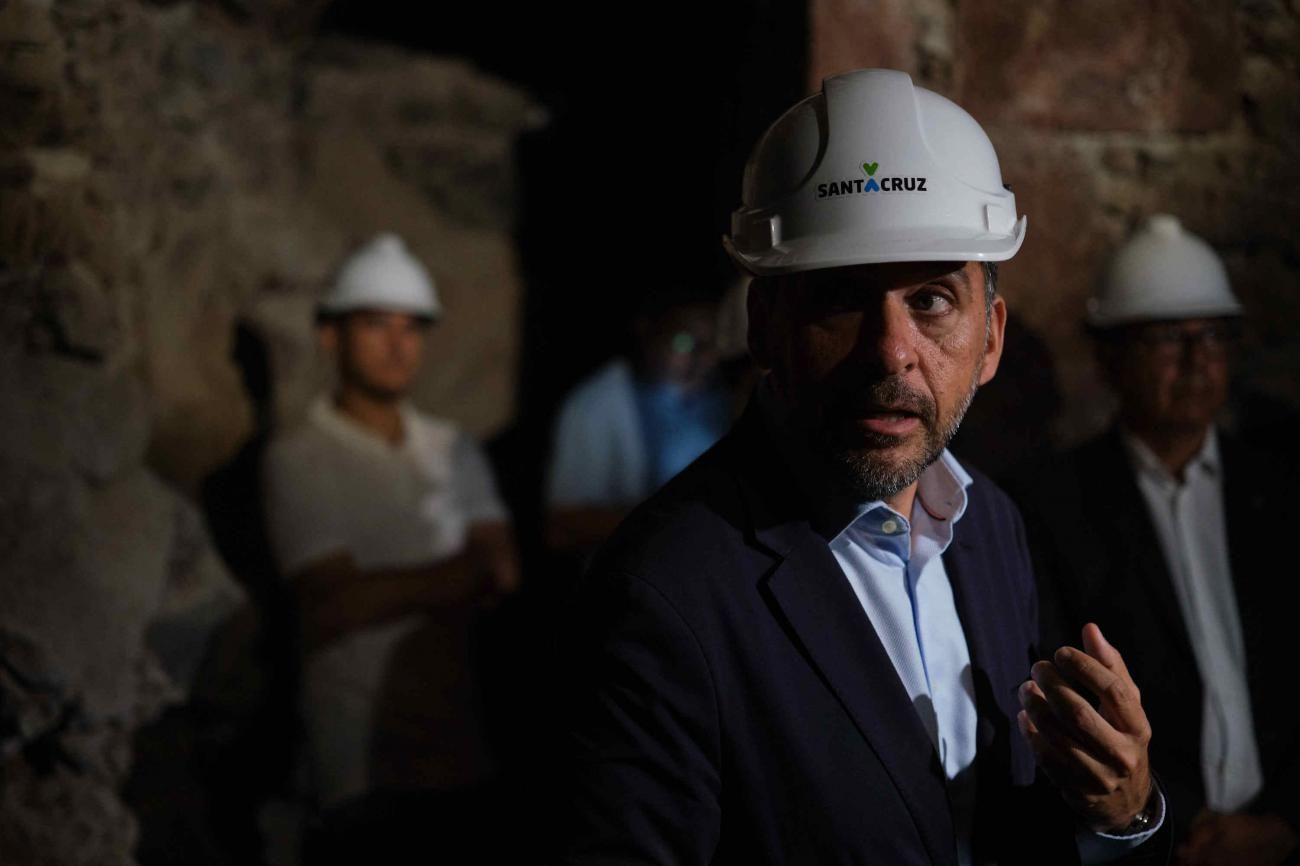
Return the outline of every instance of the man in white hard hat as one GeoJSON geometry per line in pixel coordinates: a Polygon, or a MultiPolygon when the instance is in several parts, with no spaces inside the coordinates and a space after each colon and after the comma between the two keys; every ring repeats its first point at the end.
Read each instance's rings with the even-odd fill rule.
{"type": "Polygon", "coordinates": [[[1090,623],[1081,644],[1039,660],[1036,598],[1020,518],[1010,500],[986,479],[965,468],[945,448],[975,390],[997,370],[1006,318],[993,264],[1015,255],[1026,233],[987,136],[967,112],[896,71],[866,70],[826,79],[820,92],[788,110],[759,141],[746,167],[743,196],[726,245],[750,275],[749,346],[765,376],[747,413],[723,441],[632,514],[598,556],[579,595],[574,652],[573,780],[564,827],[567,863],[924,864],[1159,862],[1168,854],[1161,796],[1147,765],[1148,720],[1119,652],[1090,623]]]}
{"type": "Polygon", "coordinates": [[[1216,428],[1228,394],[1230,352],[1242,310],[1218,254],[1170,215],[1155,215],[1148,220],[1112,257],[1086,316],[1105,379],[1118,396],[1118,413],[1112,428],[1012,485],[1026,516],[1044,608],[1044,635],[1067,633],[1088,619],[1102,623],[1127,654],[1157,736],[1151,749],[1172,805],[1180,864],[1277,864],[1300,855],[1300,720],[1282,683],[1294,680],[1289,640],[1300,591],[1271,564],[1278,528],[1293,526],[1300,517],[1294,493],[1300,483],[1293,461],[1259,453],[1216,428]]]}
{"type": "MultiPolygon", "coordinates": [[[[417,411],[407,400],[429,332],[441,312],[432,279],[397,236],[383,233],[346,260],[318,307],[319,343],[336,359],[337,387],[312,404],[305,423],[273,440],[263,466],[269,536],[279,568],[297,590],[305,648],[302,710],[307,731],[311,788],[326,817],[325,860],[356,862],[353,837],[361,835],[367,857],[388,835],[374,831],[401,792],[445,793],[451,807],[478,793],[495,775],[478,711],[469,649],[472,625],[481,602],[515,588],[517,569],[511,529],[480,446],[452,424],[417,411]]],[[[429,831],[449,814],[445,809],[426,816],[429,831]]]]}

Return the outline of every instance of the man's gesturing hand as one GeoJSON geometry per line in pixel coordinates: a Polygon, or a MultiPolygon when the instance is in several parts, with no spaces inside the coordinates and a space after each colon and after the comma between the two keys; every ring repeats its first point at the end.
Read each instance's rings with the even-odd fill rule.
{"type": "Polygon", "coordinates": [[[1031,677],[1018,689],[1022,710],[1018,715],[1019,726],[1040,765],[1062,793],[1067,802],[1093,831],[1116,832],[1127,828],[1146,803],[1152,786],[1148,762],[1148,745],[1152,731],[1140,702],[1140,695],[1119,652],[1106,641],[1097,625],[1090,623],[1082,631],[1084,652],[1067,646],[1057,650],[1052,661],[1039,661],[1032,666],[1031,677]],[[1096,708],[1079,690],[1097,697],[1096,708]]]}

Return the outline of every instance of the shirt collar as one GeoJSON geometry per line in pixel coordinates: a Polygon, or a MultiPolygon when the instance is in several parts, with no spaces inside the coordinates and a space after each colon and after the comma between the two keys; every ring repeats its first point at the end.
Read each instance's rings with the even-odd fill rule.
{"type": "MultiPolygon", "coordinates": [[[[1140,438],[1122,426],[1119,433],[1135,469],[1141,474],[1167,485],[1177,486],[1182,483],[1175,478],[1164,464],[1140,438]]],[[[1189,462],[1184,473],[1185,478],[1197,469],[1212,478],[1218,476],[1221,464],[1219,445],[1216,428],[1212,424],[1208,430],[1202,446],[1189,462]]]]}
{"type": "Polygon", "coordinates": [[[396,445],[378,435],[338,409],[332,396],[327,393],[318,396],[311,405],[308,414],[309,420],[329,434],[351,446],[387,456],[416,448],[415,438],[418,434],[419,425],[415,423],[415,409],[405,400],[399,407],[403,430],[403,440],[396,445]]]}
{"type": "MultiPolygon", "coordinates": [[[[881,500],[861,501],[850,498],[830,489],[821,479],[824,471],[795,434],[786,409],[771,391],[768,379],[759,384],[755,397],[761,417],[771,433],[781,455],[812,508],[810,524],[829,543],[864,515],[878,508],[890,508],[881,500]]],[[[913,508],[922,507],[935,521],[950,521],[955,525],[965,512],[968,500],[967,489],[974,480],[945,447],[937,460],[925,469],[918,480],[917,494],[913,508]]]]}

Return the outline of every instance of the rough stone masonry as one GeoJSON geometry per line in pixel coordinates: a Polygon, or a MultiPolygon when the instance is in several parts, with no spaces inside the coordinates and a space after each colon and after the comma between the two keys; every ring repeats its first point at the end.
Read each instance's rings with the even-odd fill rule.
{"type": "Polygon", "coordinates": [[[431,266],[456,329],[441,330],[418,401],[485,435],[509,419],[514,379],[519,283],[511,241],[514,140],[542,117],[527,97],[461,63],[310,36],[321,3],[147,3],[134,0],[0,0],[0,491],[0,863],[130,865],[137,827],[117,793],[131,762],[131,732],[184,697],[209,635],[243,602],[243,595],[214,553],[192,500],[203,477],[241,445],[254,419],[230,351],[236,322],[252,327],[270,347],[279,420],[291,420],[321,382],[310,330],[312,298],[346,249],[381,229],[398,230],[431,266]]]}

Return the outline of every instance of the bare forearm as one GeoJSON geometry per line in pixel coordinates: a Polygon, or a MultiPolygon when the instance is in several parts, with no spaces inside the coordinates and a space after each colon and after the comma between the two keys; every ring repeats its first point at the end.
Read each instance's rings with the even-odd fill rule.
{"type": "Polygon", "coordinates": [[[409,567],[361,570],[351,566],[325,566],[307,571],[295,578],[301,613],[304,644],[309,651],[360,629],[374,626],[415,613],[471,602],[486,591],[486,582],[474,567],[468,554],[463,553],[438,562],[409,567]]]}

